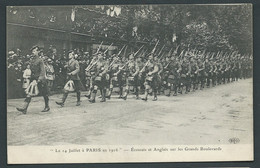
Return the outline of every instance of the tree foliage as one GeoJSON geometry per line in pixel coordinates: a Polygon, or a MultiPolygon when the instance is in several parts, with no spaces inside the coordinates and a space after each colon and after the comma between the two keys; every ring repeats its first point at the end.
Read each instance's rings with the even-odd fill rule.
{"type": "Polygon", "coordinates": [[[216,5],[175,5],[110,5],[106,6],[102,5],[97,6],[43,7],[28,7],[9,7],[7,15],[9,21],[13,21],[27,24],[44,26],[54,28],[63,29],[67,31],[74,31],[87,34],[94,36],[104,36],[110,38],[123,39],[129,41],[140,41],[153,43],[160,39],[160,44],[166,44],[169,46],[179,45],[183,48],[196,48],[200,50],[209,50],[214,52],[220,50],[231,51],[238,50],[242,53],[252,53],[252,5],[248,4],[216,5]],[[73,10],[75,13],[75,20],[71,20],[73,10]],[[175,42],[173,37],[177,37],[175,42]]]}

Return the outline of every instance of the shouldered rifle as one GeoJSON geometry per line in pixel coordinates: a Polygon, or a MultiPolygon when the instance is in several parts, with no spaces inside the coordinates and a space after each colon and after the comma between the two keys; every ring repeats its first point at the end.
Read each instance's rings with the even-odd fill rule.
{"type": "Polygon", "coordinates": [[[144,46],[145,45],[143,45],[138,49],[139,50],[134,53],[134,58],[138,53],[144,46]]]}
{"type": "Polygon", "coordinates": [[[102,41],[98,48],[96,53],[98,53],[100,50],[103,43],[103,41],[102,41]]]}
{"type": "MultiPolygon", "coordinates": [[[[109,70],[117,59],[118,61],[118,58],[117,58],[113,60],[110,64],[108,68],[109,70]]],[[[119,56],[125,47],[127,45],[124,45],[121,49],[117,55],[118,56],[119,56]]]]}
{"type": "Polygon", "coordinates": [[[87,73],[90,69],[91,71],[91,68],[95,65],[96,65],[99,60],[99,57],[95,62],[89,65],[85,70],[87,73]]]}
{"type": "Polygon", "coordinates": [[[162,53],[162,50],[164,49],[165,45],[164,44],[160,51],[159,51],[158,56],[160,60],[163,55],[160,54],[162,53]],[[160,55],[161,55],[161,56],[160,55]],[[159,56],[160,56],[160,57],[159,56]]]}
{"type": "Polygon", "coordinates": [[[112,42],[109,47],[104,51],[104,54],[106,54],[106,53],[113,44],[112,42]]]}
{"type": "Polygon", "coordinates": [[[152,53],[154,53],[159,42],[159,40],[158,40],[153,49],[151,52],[152,53]]]}
{"type": "Polygon", "coordinates": [[[140,73],[142,73],[145,69],[145,67],[149,64],[150,60],[149,59],[141,70],[140,73]]]}

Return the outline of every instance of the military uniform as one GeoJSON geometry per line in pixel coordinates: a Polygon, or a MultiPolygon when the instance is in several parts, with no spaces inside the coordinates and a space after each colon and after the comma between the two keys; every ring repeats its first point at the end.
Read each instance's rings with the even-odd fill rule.
{"type": "Polygon", "coordinates": [[[110,78],[109,83],[110,83],[109,87],[109,91],[107,96],[106,97],[110,99],[110,98],[112,94],[113,89],[115,86],[119,86],[119,82],[118,75],[116,73],[119,71],[119,67],[121,64],[119,60],[119,58],[114,57],[115,61],[114,59],[113,63],[111,63],[110,67],[109,65],[108,73],[110,76],[110,78]]]}
{"type": "Polygon", "coordinates": [[[191,82],[193,90],[194,92],[197,88],[198,90],[198,72],[199,68],[196,61],[192,61],[191,64],[191,82]]]}
{"type": "Polygon", "coordinates": [[[169,89],[169,93],[167,94],[166,95],[166,96],[170,96],[172,88],[174,92],[174,94],[172,95],[177,96],[177,89],[179,84],[180,76],[181,67],[178,61],[176,59],[175,61],[171,61],[168,66],[166,72],[167,70],[169,74],[165,83],[166,84],[165,87],[167,87],[169,89]]]}
{"type": "MultiPolygon", "coordinates": [[[[43,111],[42,109],[42,112],[46,112],[50,110],[49,106],[48,89],[46,77],[46,72],[43,60],[37,55],[33,57],[30,62],[31,70],[31,79],[32,81],[36,80],[37,81],[37,85],[39,90],[39,94],[43,96],[45,103],[45,107],[43,111]]],[[[25,101],[24,99],[24,104],[22,108],[17,108],[17,110],[22,112],[25,114],[27,111],[27,109],[31,101],[31,97],[29,94],[26,97],[25,101]]],[[[39,51],[39,48],[36,46],[31,49],[32,51],[36,49],[37,47],[39,51]]]]}
{"type": "Polygon", "coordinates": [[[147,101],[148,94],[150,89],[152,89],[152,90],[154,94],[154,99],[152,100],[156,101],[157,99],[158,80],[158,75],[159,67],[157,63],[152,60],[149,60],[149,61],[145,68],[145,72],[144,73],[146,74],[145,81],[144,86],[145,84],[145,98],[144,96],[143,100],[147,101]]]}
{"type": "MultiPolygon", "coordinates": [[[[72,80],[74,84],[75,88],[75,91],[77,95],[77,104],[75,105],[79,106],[80,104],[80,92],[82,85],[79,76],[80,69],[79,62],[73,58],[69,60],[69,61],[65,66],[65,67],[67,70],[67,81],[72,80]]],[[[62,100],[61,102],[55,102],[59,105],[63,106],[69,93],[69,92],[65,90],[63,95],[62,100]]]]}
{"type": "Polygon", "coordinates": [[[188,93],[190,89],[190,77],[191,67],[189,62],[187,61],[189,60],[185,60],[181,65],[181,70],[180,85],[180,89],[181,93],[184,85],[186,89],[185,93],[188,93]]]}
{"type": "Polygon", "coordinates": [[[204,88],[205,82],[205,66],[204,62],[203,62],[200,60],[198,60],[198,69],[199,67],[198,72],[198,80],[200,83],[200,89],[202,90],[204,88]]]}
{"type": "Polygon", "coordinates": [[[212,72],[213,68],[210,62],[208,61],[206,61],[205,64],[205,73],[206,83],[207,87],[210,87],[210,81],[212,78],[212,72]]]}
{"type": "Polygon", "coordinates": [[[107,85],[106,76],[108,68],[108,65],[106,61],[104,60],[99,59],[97,63],[93,66],[93,73],[94,71],[93,80],[93,91],[91,93],[91,99],[89,101],[94,104],[96,95],[98,89],[100,89],[101,95],[102,95],[102,99],[101,102],[105,102],[106,100],[106,87],[107,85]]]}

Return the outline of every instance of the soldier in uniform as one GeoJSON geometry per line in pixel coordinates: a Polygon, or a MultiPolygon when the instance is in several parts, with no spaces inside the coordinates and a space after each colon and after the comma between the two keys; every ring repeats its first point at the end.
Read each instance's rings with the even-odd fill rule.
{"type": "MultiPolygon", "coordinates": [[[[74,84],[75,88],[75,91],[77,95],[77,101],[76,106],[80,106],[80,89],[82,86],[79,76],[80,68],[79,64],[77,60],[75,60],[75,54],[73,50],[72,50],[68,52],[69,59],[68,63],[63,67],[67,69],[67,81],[72,80],[74,84]]],[[[63,94],[62,100],[58,102],[55,103],[59,105],[61,106],[64,106],[64,102],[65,102],[67,97],[69,93],[69,92],[65,90],[63,94]]]]}
{"type": "Polygon", "coordinates": [[[183,87],[184,85],[185,87],[185,94],[187,94],[189,92],[190,88],[190,79],[191,67],[188,59],[186,58],[190,56],[185,56],[183,61],[181,65],[181,70],[180,85],[180,89],[182,93],[183,87]]]}
{"type": "Polygon", "coordinates": [[[120,64],[121,64],[119,57],[117,55],[113,55],[112,57],[113,59],[108,68],[108,73],[110,76],[109,87],[108,96],[107,94],[106,98],[110,99],[113,91],[114,86],[118,85],[118,77],[116,73],[117,72],[118,72],[120,64]]]}
{"type": "Polygon", "coordinates": [[[170,62],[168,64],[168,68],[167,65],[163,68],[167,68],[167,70],[169,73],[169,75],[167,79],[167,85],[164,87],[168,87],[169,91],[169,93],[165,95],[168,96],[170,96],[172,88],[173,88],[174,94],[173,92],[173,96],[177,96],[177,90],[179,83],[180,76],[181,66],[177,58],[173,56],[170,58],[170,62]]]}
{"type": "Polygon", "coordinates": [[[205,71],[206,85],[209,89],[210,86],[210,81],[212,77],[212,72],[213,68],[208,58],[206,58],[205,61],[205,71]]]}
{"type": "Polygon", "coordinates": [[[152,52],[149,56],[148,60],[144,67],[140,72],[141,73],[143,73],[143,70],[146,75],[145,81],[144,86],[145,84],[145,94],[143,99],[142,97],[142,100],[147,101],[148,93],[149,95],[149,90],[152,89],[154,96],[153,102],[154,101],[158,100],[157,99],[158,80],[158,74],[159,68],[158,64],[154,61],[154,55],[152,52]]]}
{"type": "Polygon", "coordinates": [[[129,55],[129,60],[126,65],[126,85],[125,92],[123,96],[124,101],[125,100],[127,99],[127,94],[128,96],[130,86],[134,86],[137,93],[136,96],[137,99],[139,94],[138,83],[138,79],[139,67],[136,62],[134,56],[133,52],[132,54],[129,55]]]}
{"type": "Polygon", "coordinates": [[[98,54],[93,54],[93,58],[92,59],[89,63],[86,69],[85,70],[85,77],[86,85],[85,83],[87,90],[88,88],[88,92],[87,95],[84,96],[87,97],[89,99],[90,99],[91,93],[93,90],[93,79],[94,81],[93,77],[95,73],[93,68],[90,68],[93,64],[96,60],[97,62],[98,56],[98,54]]]}
{"type": "Polygon", "coordinates": [[[136,62],[136,66],[138,66],[139,71],[137,75],[135,77],[135,86],[136,90],[135,91],[136,99],[140,99],[139,95],[140,95],[141,88],[144,82],[142,82],[142,79],[140,75],[139,74],[140,70],[143,68],[144,64],[141,57],[137,57],[136,62]]]}
{"type": "MultiPolygon", "coordinates": [[[[45,108],[41,111],[43,112],[47,112],[50,110],[49,103],[48,92],[48,88],[46,78],[45,72],[46,73],[43,60],[39,58],[39,55],[40,49],[38,46],[34,46],[31,48],[32,54],[32,58],[30,63],[31,67],[31,79],[32,81],[35,80],[37,81],[37,85],[40,93],[43,97],[45,102],[45,108]]],[[[31,96],[28,94],[25,99],[24,102],[24,104],[22,108],[16,108],[17,110],[26,114],[27,110],[28,107],[31,101],[31,96]]]]}
{"type": "Polygon", "coordinates": [[[205,83],[205,62],[203,62],[201,58],[198,58],[198,63],[197,61],[198,65],[198,69],[199,67],[198,72],[198,79],[200,83],[200,89],[201,91],[204,87],[205,83]]]}
{"type": "Polygon", "coordinates": [[[193,57],[191,57],[190,62],[191,69],[191,73],[190,78],[191,76],[191,82],[193,90],[194,91],[198,89],[198,72],[199,68],[196,61],[195,61],[193,57]]]}
{"type": "Polygon", "coordinates": [[[162,65],[162,60],[161,60],[156,57],[154,57],[154,59],[157,64],[159,68],[158,75],[157,74],[158,80],[158,90],[157,88],[158,92],[157,94],[160,95],[161,91],[162,84],[163,82],[162,77],[162,73],[164,70],[163,63],[162,65]]]}
{"type": "Polygon", "coordinates": [[[216,86],[217,82],[218,69],[217,64],[215,60],[213,60],[212,63],[212,85],[213,87],[216,86]]]}
{"type": "Polygon", "coordinates": [[[108,66],[106,61],[105,61],[103,56],[100,52],[98,55],[98,59],[93,67],[92,67],[94,71],[93,82],[93,89],[91,93],[91,97],[89,101],[89,102],[94,103],[95,103],[96,94],[98,89],[100,90],[102,98],[100,102],[105,102],[106,100],[106,75],[108,70],[108,66]]]}

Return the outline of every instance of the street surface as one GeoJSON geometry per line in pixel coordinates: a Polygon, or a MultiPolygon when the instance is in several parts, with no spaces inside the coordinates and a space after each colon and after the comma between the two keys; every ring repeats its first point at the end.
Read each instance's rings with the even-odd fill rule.
{"type": "Polygon", "coordinates": [[[71,93],[68,98],[64,107],[60,107],[54,103],[61,99],[61,94],[50,96],[50,105],[51,111],[46,113],[39,112],[44,108],[44,102],[42,97],[37,97],[33,98],[26,115],[16,111],[15,107],[22,106],[24,99],[13,99],[7,100],[7,141],[8,145],[66,145],[70,144],[85,145],[146,145],[150,144],[155,145],[184,145],[229,144],[230,138],[238,138],[241,144],[250,144],[253,140],[253,107],[252,102],[253,96],[252,79],[247,79],[236,82],[196,91],[174,97],[159,96],[157,102],[151,101],[152,97],[148,97],[148,101],[136,100],[133,95],[129,95],[127,100],[117,99],[117,94],[105,103],[99,103],[100,99],[96,98],[96,103],[90,104],[82,92],[82,99],[81,106],[76,106],[76,93],[71,93]]]}

